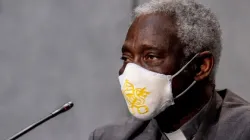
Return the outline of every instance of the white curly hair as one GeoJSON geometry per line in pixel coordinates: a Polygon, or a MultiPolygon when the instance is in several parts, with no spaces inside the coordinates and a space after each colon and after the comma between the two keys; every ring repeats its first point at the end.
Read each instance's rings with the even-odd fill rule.
{"type": "MultiPolygon", "coordinates": [[[[190,56],[203,51],[209,51],[213,54],[215,62],[214,63],[214,67],[210,75],[209,79],[214,79],[216,71],[220,58],[222,48],[221,43],[221,32],[219,23],[215,15],[211,11],[211,10],[207,8],[202,4],[198,3],[194,0],[153,0],[137,7],[134,12],[134,19],[142,15],[156,13],[165,13],[169,15],[174,17],[176,21],[177,33],[177,37],[180,39],[181,43],[185,44],[184,52],[185,58],[190,58],[190,56]]],[[[184,60],[183,64],[189,60],[184,60]]]]}

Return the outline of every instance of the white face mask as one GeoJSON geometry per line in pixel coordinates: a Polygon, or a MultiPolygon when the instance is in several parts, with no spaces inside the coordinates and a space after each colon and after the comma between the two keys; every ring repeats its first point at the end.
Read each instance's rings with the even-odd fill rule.
{"type": "Polygon", "coordinates": [[[125,99],[130,112],[134,116],[139,119],[144,120],[148,120],[153,118],[163,111],[168,107],[174,104],[174,100],[182,95],[192,87],[196,82],[195,81],[185,90],[177,96],[178,97],[173,98],[172,87],[172,79],[185,69],[189,63],[193,61],[193,59],[199,54],[197,54],[184,66],[177,73],[173,75],[166,75],[150,71],[140,66],[133,63],[128,63],[122,75],[119,76],[119,80],[121,87],[122,93],[125,99]]]}

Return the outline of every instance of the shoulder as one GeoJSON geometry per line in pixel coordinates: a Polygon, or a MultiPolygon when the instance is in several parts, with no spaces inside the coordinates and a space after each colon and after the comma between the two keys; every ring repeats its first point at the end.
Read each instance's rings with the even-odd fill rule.
{"type": "Polygon", "coordinates": [[[221,112],[223,116],[224,116],[227,121],[241,122],[245,123],[250,122],[250,106],[249,102],[245,100],[236,94],[229,90],[226,90],[224,95],[222,95],[223,99],[222,108],[221,112]]]}
{"type": "Polygon", "coordinates": [[[226,90],[222,95],[219,93],[222,96],[223,100],[221,108],[220,119],[219,117],[220,130],[224,130],[226,132],[230,132],[236,139],[240,138],[241,140],[245,140],[249,139],[250,135],[250,106],[249,102],[245,100],[241,97],[229,90],[226,90]]]}
{"type": "Polygon", "coordinates": [[[241,122],[245,123],[250,122],[250,106],[249,102],[248,102],[236,94],[231,91],[227,89],[227,90],[220,91],[218,92],[222,97],[223,99],[221,113],[222,116],[221,116],[224,121],[235,122],[241,122]]]}
{"type": "Polygon", "coordinates": [[[146,125],[150,122],[147,122],[141,121],[133,117],[130,117],[114,123],[112,124],[106,125],[98,128],[94,130],[91,134],[89,138],[89,140],[113,140],[124,139],[130,136],[131,135],[146,124],[146,125]]]}

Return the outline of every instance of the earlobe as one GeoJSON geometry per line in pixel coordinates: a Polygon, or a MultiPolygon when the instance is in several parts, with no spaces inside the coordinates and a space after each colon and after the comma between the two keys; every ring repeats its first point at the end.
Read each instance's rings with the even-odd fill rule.
{"type": "Polygon", "coordinates": [[[214,64],[214,58],[211,52],[207,51],[200,53],[199,58],[197,59],[201,59],[201,63],[199,64],[200,66],[200,70],[196,75],[194,79],[197,81],[203,80],[203,79],[207,78],[210,74],[213,68],[214,64]]]}

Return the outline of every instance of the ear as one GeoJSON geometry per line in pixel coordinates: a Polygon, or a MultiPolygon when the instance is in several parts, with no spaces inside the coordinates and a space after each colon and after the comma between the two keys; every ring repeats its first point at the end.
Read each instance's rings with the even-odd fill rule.
{"type": "Polygon", "coordinates": [[[197,81],[203,80],[203,79],[207,78],[210,74],[214,66],[214,58],[211,52],[207,51],[203,51],[205,52],[200,53],[197,59],[199,59],[199,62],[197,67],[200,67],[198,72],[194,78],[197,81]]]}

